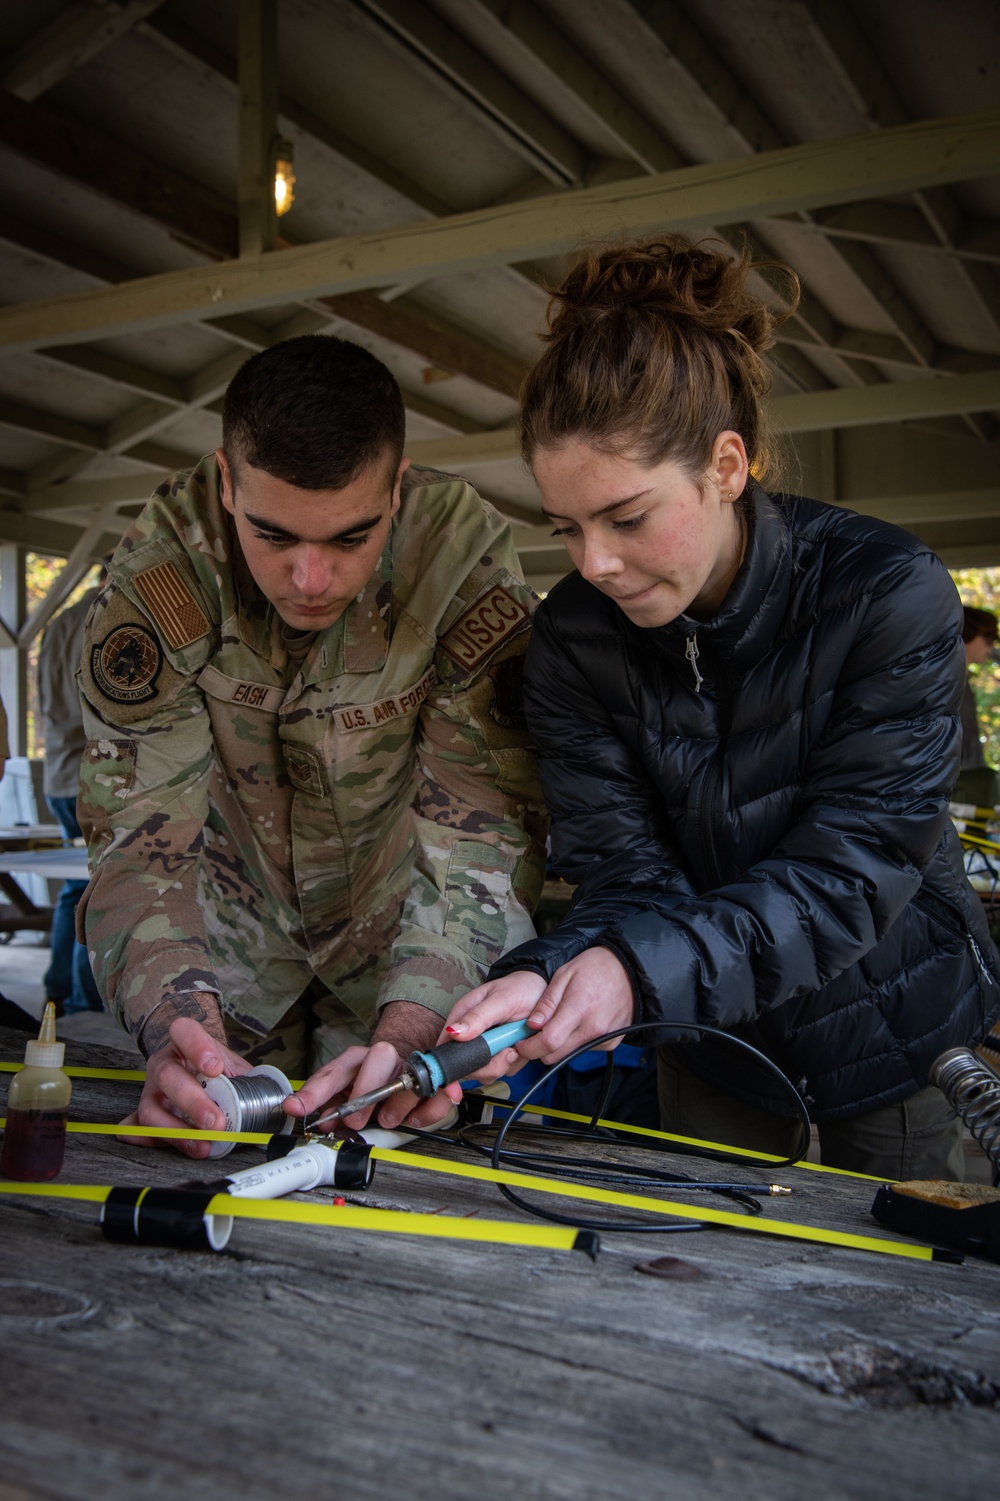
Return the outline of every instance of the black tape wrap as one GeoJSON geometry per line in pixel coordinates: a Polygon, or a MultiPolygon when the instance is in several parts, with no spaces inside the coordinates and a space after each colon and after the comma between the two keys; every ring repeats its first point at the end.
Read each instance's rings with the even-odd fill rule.
{"type": "MultiPolygon", "coordinates": [[[[434,1050],[434,1055],[444,1075],[444,1083],[452,1083],[466,1079],[489,1063],[492,1056],[488,1042],[484,1036],[464,1042],[447,1042],[434,1050]]],[[[423,1055],[419,1052],[413,1052],[408,1061],[417,1083],[417,1092],[422,1098],[435,1092],[430,1071],[423,1055]]]]}
{"type": "Polygon", "coordinates": [[[266,1161],[272,1161],[286,1156],[296,1147],[300,1145],[302,1140],[301,1136],[295,1136],[288,1134],[275,1134],[270,1137],[266,1149],[266,1161]]]}
{"type": "Polygon", "coordinates": [[[337,1152],[334,1186],[339,1189],[363,1189],[368,1187],[373,1177],[375,1165],[371,1158],[371,1146],[364,1141],[356,1143],[344,1143],[337,1152]]]}
{"type": "Polygon", "coordinates": [[[198,1189],[176,1189],[129,1187],[112,1188],[104,1204],[101,1219],[102,1230],[106,1239],[118,1243],[167,1246],[181,1249],[212,1250],[221,1248],[210,1241],[205,1210],[217,1193],[216,1188],[198,1189]]]}

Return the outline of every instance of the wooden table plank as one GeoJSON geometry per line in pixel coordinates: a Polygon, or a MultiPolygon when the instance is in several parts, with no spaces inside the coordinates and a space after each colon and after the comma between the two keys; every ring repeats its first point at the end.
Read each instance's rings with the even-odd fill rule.
{"type": "MultiPolygon", "coordinates": [[[[217,1256],[108,1244],[97,1233],[92,1205],[0,1198],[0,1332],[7,1357],[0,1380],[0,1483],[45,1498],[266,1498],[282,1493],[504,1501],[522,1498],[670,1497],[670,1501],[928,1498],[983,1498],[995,1492],[1000,1359],[1000,1267],[974,1260],[955,1268],[723,1231],[660,1237],[605,1236],[601,1257],[304,1227],[237,1222],[230,1251],[217,1256]],[[637,1274],[636,1263],[661,1254],[678,1256],[702,1273],[695,1281],[664,1281],[637,1274]]],[[[386,1206],[519,1218],[492,1187],[380,1162],[367,1202],[386,1206]]],[[[112,1138],[83,1137],[70,1141],[64,1180],[169,1183],[218,1171],[167,1151],[130,1148],[112,1138]]],[[[876,1235],[870,1184],[799,1171],[775,1176],[797,1187],[790,1201],[765,1201],[765,1211],[876,1235]]],[[[134,1084],[76,1081],[74,1114],[115,1120],[136,1098],[134,1084]]],[[[69,1061],[129,1066],[134,1060],[105,1049],[72,1046],[69,1061]]],[[[656,1165],[700,1173],[705,1164],[670,1155],[656,1165]]],[[[225,1167],[259,1161],[257,1149],[238,1148],[225,1167]]]]}

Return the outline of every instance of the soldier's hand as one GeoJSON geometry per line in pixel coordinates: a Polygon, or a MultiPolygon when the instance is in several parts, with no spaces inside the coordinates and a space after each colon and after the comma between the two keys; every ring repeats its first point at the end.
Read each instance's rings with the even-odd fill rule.
{"type": "MultiPolygon", "coordinates": [[[[176,1127],[178,1119],[198,1129],[225,1130],[225,1117],[207,1096],[195,1076],[199,1074],[236,1076],[249,1072],[251,1066],[212,1032],[221,1030],[221,1019],[213,1031],[191,1017],[177,1017],[169,1024],[167,1041],[148,1056],[145,1084],[137,1110],[120,1123],[124,1126],[135,1125],[176,1127]]],[[[207,1158],[211,1143],[197,1140],[168,1140],[170,1145],[192,1158],[207,1158]]],[[[139,1145],[161,1145],[162,1139],[128,1135],[120,1139],[139,1145]]]]}
{"type": "MultiPolygon", "coordinates": [[[[404,1059],[390,1042],[375,1042],[369,1047],[358,1045],[349,1048],[336,1059],[325,1065],[309,1078],[299,1091],[284,1102],[285,1112],[294,1116],[318,1116],[349,1099],[379,1088],[395,1079],[402,1070],[404,1059]]],[[[361,1130],[371,1120],[375,1107],[343,1118],[343,1124],[354,1130],[361,1130]]],[[[334,1130],[338,1123],[332,1122],[321,1130],[334,1130]]],[[[414,1099],[410,1094],[399,1098],[414,1099]]]]}
{"type": "MultiPolygon", "coordinates": [[[[369,1047],[354,1046],[315,1073],[298,1093],[285,1101],[285,1112],[297,1116],[318,1115],[349,1099],[379,1088],[397,1078],[411,1052],[433,1046],[440,1033],[440,1016],[417,1003],[399,1001],[388,1004],[383,1010],[369,1047]]],[[[380,1106],[345,1117],[343,1123],[351,1129],[360,1130],[373,1121],[388,1130],[405,1123],[425,1127],[444,1116],[451,1107],[450,1100],[440,1101],[440,1097],[421,1102],[412,1092],[407,1091],[391,1097],[380,1106]]]]}

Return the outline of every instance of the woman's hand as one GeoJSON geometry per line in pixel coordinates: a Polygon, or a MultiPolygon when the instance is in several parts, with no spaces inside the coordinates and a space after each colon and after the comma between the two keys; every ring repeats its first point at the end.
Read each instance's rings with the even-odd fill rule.
{"type": "MultiPolygon", "coordinates": [[[[485,1083],[518,1069],[527,1061],[540,1060],[546,1064],[555,1063],[586,1042],[633,1021],[635,1008],[631,982],[623,965],[607,948],[589,948],[557,970],[548,985],[540,975],[520,970],[472,991],[453,1008],[443,1038],[464,1042],[503,1022],[526,1017],[529,1024],[538,1034],[497,1055],[490,1064],[474,1076],[485,1083]]],[[[461,1097],[460,1085],[449,1085],[445,1090],[456,1103],[461,1097]]],[[[608,1051],[619,1045],[614,1041],[601,1045],[608,1051]]]]}

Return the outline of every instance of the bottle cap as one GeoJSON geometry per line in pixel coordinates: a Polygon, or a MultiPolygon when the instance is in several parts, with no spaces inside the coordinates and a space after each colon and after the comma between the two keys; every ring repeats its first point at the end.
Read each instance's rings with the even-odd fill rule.
{"type": "Polygon", "coordinates": [[[32,1066],[61,1069],[64,1060],[65,1043],[56,1041],[55,1032],[56,1015],[54,1002],[47,1002],[43,1016],[38,1039],[28,1041],[25,1051],[25,1065],[32,1066]]]}

